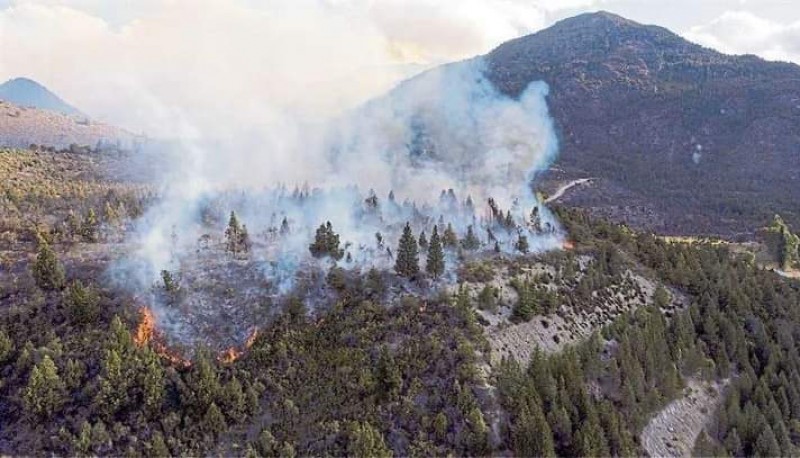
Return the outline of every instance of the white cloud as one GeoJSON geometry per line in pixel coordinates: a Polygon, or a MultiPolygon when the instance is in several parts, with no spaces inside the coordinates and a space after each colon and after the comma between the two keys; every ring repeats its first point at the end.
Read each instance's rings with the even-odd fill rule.
{"type": "Polygon", "coordinates": [[[276,112],[296,109],[304,113],[330,113],[360,102],[383,91],[413,72],[439,63],[466,58],[484,52],[503,41],[543,27],[544,17],[538,8],[517,0],[464,0],[457,2],[430,0],[234,0],[140,0],[29,0],[13,2],[0,12],[0,79],[27,76],[37,79],[85,111],[101,119],[156,134],[214,130],[234,125],[268,123],[276,112]]]}
{"type": "Polygon", "coordinates": [[[724,52],[732,54],[756,54],[767,59],[800,62],[800,22],[784,24],[763,18],[747,11],[728,11],[706,24],[691,28],[685,35],[689,39],[724,52]]]}

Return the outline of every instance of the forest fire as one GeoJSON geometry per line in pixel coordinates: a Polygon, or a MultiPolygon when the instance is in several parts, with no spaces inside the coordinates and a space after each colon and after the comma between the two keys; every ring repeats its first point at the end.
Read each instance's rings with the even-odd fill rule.
{"type": "Polygon", "coordinates": [[[562,245],[562,248],[567,251],[573,250],[575,248],[575,244],[571,241],[569,240],[565,240],[562,245]]]}
{"type": "Polygon", "coordinates": [[[223,351],[218,355],[218,359],[221,363],[228,364],[232,363],[239,359],[246,351],[252,347],[259,334],[258,328],[254,328],[245,341],[244,345],[239,348],[233,346],[223,351]]]}
{"type": "Polygon", "coordinates": [[[150,308],[143,306],[140,310],[140,320],[133,337],[134,342],[139,348],[149,344],[155,352],[175,365],[185,368],[191,367],[191,361],[183,357],[177,352],[168,348],[166,344],[160,339],[157,332],[155,316],[150,308]]]}
{"type": "Polygon", "coordinates": [[[142,347],[146,345],[153,337],[155,330],[155,318],[151,310],[147,307],[142,307],[140,310],[140,315],[141,319],[134,334],[134,342],[137,346],[142,347]]]}

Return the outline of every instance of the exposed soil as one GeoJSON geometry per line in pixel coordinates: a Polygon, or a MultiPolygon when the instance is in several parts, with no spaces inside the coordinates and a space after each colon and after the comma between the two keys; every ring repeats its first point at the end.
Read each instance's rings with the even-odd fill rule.
{"type": "Polygon", "coordinates": [[[662,411],[651,420],[641,433],[640,441],[647,454],[652,457],[689,457],[697,438],[713,415],[717,405],[722,399],[721,395],[728,381],[716,382],[712,383],[689,378],[687,386],[684,391],[684,396],[667,405],[662,411]]]}

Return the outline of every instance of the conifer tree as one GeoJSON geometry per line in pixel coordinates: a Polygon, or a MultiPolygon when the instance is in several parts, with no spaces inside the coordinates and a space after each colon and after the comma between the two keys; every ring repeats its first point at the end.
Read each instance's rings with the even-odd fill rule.
{"type": "Polygon", "coordinates": [[[411,277],[415,275],[419,272],[419,264],[417,242],[408,222],[403,229],[403,233],[399,242],[395,267],[395,271],[400,275],[406,277],[411,277]]]}
{"type": "Polygon", "coordinates": [[[532,209],[530,218],[531,222],[530,223],[533,230],[537,232],[541,232],[542,230],[541,220],[538,206],[536,206],[532,209]]]}
{"type": "Polygon", "coordinates": [[[393,456],[392,451],[386,446],[382,433],[367,422],[361,423],[354,422],[349,425],[348,438],[347,455],[355,457],[390,458],[393,456]]]}
{"type": "Polygon", "coordinates": [[[97,240],[98,220],[94,208],[90,208],[82,224],[81,230],[81,234],[85,242],[96,242],[97,240]]]}
{"type": "Polygon", "coordinates": [[[515,245],[515,248],[520,252],[524,254],[527,254],[529,250],[529,246],[527,238],[524,234],[520,234],[518,240],[515,245]]]}
{"type": "Polygon", "coordinates": [[[23,399],[26,410],[32,414],[44,418],[48,418],[59,409],[63,402],[64,384],[59,375],[55,364],[49,355],[44,355],[42,361],[35,366],[31,371],[29,381],[23,393],[23,399]]]}
{"type": "Polygon", "coordinates": [[[443,243],[444,247],[450,249],[455,248],[458,244],[458,237],[450,223],[448,223],[443,235],[443,243]]]}
{"type": "Polygon", "coordinates": [[[97,307],[99,300],[99,296],[93,287],[89,286],[84,286],[79,280],[75,280],[68,288],[64,297],[64,303],[70,312],[73,321],[79,324],[86,324],[94,320],[98,313],[97,307]]]}
{"type": "Polygon", "coordinates": [[[469,225],[467,229],[467,233],[462,243],[462,247],[466,250],[470,250],[470,251],[478,249],[480,246],[480,242],[473,230],[473,226],[469,225]]]}
{"type": "Polygon", "coordinates": [[[50,246],[44,239],[40,237],[39,244],[39,251],[35,262],[32,267],[32,273],[37,286],[45,290],[54,290],[63,288],[65,281],[65,275],[64,268],[58,260],[55,253],[50,246]]]}
{"type": "Polygon", "coordinates": [[[230,252],[235,256],[240,250],[242,228],[236,215],[232,210],[225,233],[226,241],[226,250],[230,252]]]}
{"type": "Polygon", "coordinates": [[[438,230],[436,226],[434,226],[433,233],[431,237],[426,263],[426,272],[434,278],[437,278],[443,274],[445,270],[445,262],[443,248],[438,234],[438,230]]]}
{"type": "Polygon", "coordinates": [[[426,236],[424,229],[420,234],[419,239],[419,245],[420,249],[424,251],[428,249],[429,243],[426,236]]]}
{"type": "Polygon", "coordinates": [[[242,225],[241,232],[240,230],[239,237],[238,246],[239,250],[245,253],[249,252],[251,246],[251,242],[248,231],[246,225],[242,225]]]}
{"type": "Polygon", "coordinates": [[[334,232],[331,222],[324,223],[316,230],[315,239],[313,243],[309,247],[311,254],[316,258],[320,258],[328,256],[336,260],[340,260],[344,255],[344,251],[340,247],[340,242],[339,235],[334,232]]]}

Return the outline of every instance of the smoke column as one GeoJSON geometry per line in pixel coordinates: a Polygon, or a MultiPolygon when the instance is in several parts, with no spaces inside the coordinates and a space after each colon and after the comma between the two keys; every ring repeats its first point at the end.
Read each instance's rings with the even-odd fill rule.
{"type": "MultiPolygon", "coordinates": [[[[232,210],[246,225],[254,243],[248,258],[278,296],[291,290],[297,273],[309,268],[328,269],[333,261],[312,259],[309,250],[316,228],[329,220],[338,234],[347,256],[337,262],[341,267],[392,269],[394,251],[403,225],[410,222],[417,236],[424,230],[429,237],[435,224],[451,224],[461,238],[472,225],[486,252],[496,248],[511,254],[521,234],[527,237],[532,252],[558,247],[562,241],[558,224],[533,194],[530,181],[554,161],[558,145],[546,105],[547,85],[533,82],[517,100],[499,93],[486,78],[484,60],[477,58],[432,70],[400,84],[386,96],[371,101],[330,121],[320,122],[278,113],[262,129],[239,132],[230,138],[184,142],[173,153],[173,164],[165,175],[160,200],[138,221],[132,256],[114,268],[116,273],[123,273],[126,283],[141,293],[152,290],[162,270],[179,272],[196,262],[203,245],[222,246],[226,220],[232,210]],[[514,227],[501,228],[487,201],[513,216],[514,227]],[[535,208],[547,230],[532,226],[530,215],[535,208]]],[[[452,272],[457,257],[450,252],[447,263],[452,272]]],[[[150,292],[150,302],[159,302],[150,292]]],[[[219,250],[215,257],[226,258],[219,250]]]]}

